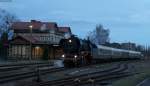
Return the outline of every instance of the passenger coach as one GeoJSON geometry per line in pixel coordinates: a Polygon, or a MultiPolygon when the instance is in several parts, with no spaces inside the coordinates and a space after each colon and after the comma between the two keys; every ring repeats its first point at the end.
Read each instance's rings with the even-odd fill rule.
{"type": "Polygon", "coordinates": [[[113,48],[101,45],[97,45],[97,48],[93,48],[92,51],[92,55],[94,60],[105,61],[107,61],[112,60],[110,61],[115,60],[125,60],[134,59],[132,60],[137,59],[141,59],[143,56],[141,52],[128,50],[113,48]]]}

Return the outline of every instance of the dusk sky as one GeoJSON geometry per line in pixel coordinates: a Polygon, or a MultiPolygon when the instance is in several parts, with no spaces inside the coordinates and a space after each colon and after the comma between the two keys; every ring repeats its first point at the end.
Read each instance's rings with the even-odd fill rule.
{"type": "Polygon", "coordinates": [[[0,2],[0,8],[4,9],[11,13],[15,14],[18,18],[25,21],[29,21],[33,19],[44,21],[48,21],[57,22],[59,25],[64,26],[69,26],[72,28],[72,32],[82,38],[86,36],[87,32],[91,31],[95,28],[97,24],[101,24],[105,26],[103,27],[110,30],[110,34],[111,42],[134,42],[140,44],[149,45],[150,43],[150,0],[13,0],[10,2],[0,2]]]}

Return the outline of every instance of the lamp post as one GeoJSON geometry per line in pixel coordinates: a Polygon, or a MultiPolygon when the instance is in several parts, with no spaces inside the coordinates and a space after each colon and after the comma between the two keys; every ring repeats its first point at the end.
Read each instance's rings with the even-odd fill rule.
{"type": "MultiPolygon", "coordinates": [[[[39,64],[37,63],[36,67],[37,65],[37,67],[35,72],[37,77],[36,80],[36,82],[41,82],[41,78],[40,73],[39,64]]],[[[40,53],[40,49],[39,51],[40,47],[38,46],[35,47],[37,53],[40,53]]]]}
{"type": "MultiPolygon", "coordinates": [[[[29,58],[31,62],[32,58],[32,42],[30,40],[30,58],[29,58]]],[[[30,35],[32,38],[32,33],[33,25],[31,25],[29,26],[30,30],[30,35]]]]}
{"type": "MultiPolygon", "coordinates": [[[[40,76],[40,72],[38,62],[36,66],[38,67],[34,69],[36,69],[35,71],[36,77],[37,75],[36,82],[40,82],[41,80],[40,76]]],[[[30,62],[32,59],[32,42],[30,40],[30,62]]],[[[29,26],[30,30],[30,36],[32,39],[32,33],[33,25],[31,25],[29,26]]],[[[37,45],[36,49],[38,50],[39,48],[37,45]]]]}

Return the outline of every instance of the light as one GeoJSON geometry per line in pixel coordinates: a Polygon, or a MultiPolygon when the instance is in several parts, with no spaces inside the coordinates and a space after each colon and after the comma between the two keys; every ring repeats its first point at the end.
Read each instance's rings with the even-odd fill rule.
{"type": "Polygon", "coordinates": [[[64,58],[65,56],[63,53],[62,57],[64,58]]]}
{"type": "Polygon", "coordinates": [[[79,56],[75,55],[73,56],[76,58],[79,56]]]}
{"type": "Polygon", "coordinates": [[[41,47],[37,46],[34,48],[38,50],[38,49],[41,47]]]}
{"type": "Polygon", "coordinates": [[[73,42],[71,41],[73,40],[69,40],[69,43],[73,42]]]}
{"type": "Polygon", "coordinates": [[[31,29],[34,27],[31,25],[28,27],[31,29]]]}

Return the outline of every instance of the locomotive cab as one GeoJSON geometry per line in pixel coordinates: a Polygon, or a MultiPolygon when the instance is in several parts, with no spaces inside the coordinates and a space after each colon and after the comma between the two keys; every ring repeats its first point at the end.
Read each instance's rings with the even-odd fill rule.
{"type": "Polygon", "coordinates": [[[81,46],[80,51],[80,53],[82,57],[82,61],[83,59],[82,63],[85,64],[91,64],[92,63],[92,59],[91,48],[91,44],[89,40],[82,40],[81,44],[82,42],[81,46]]]}

